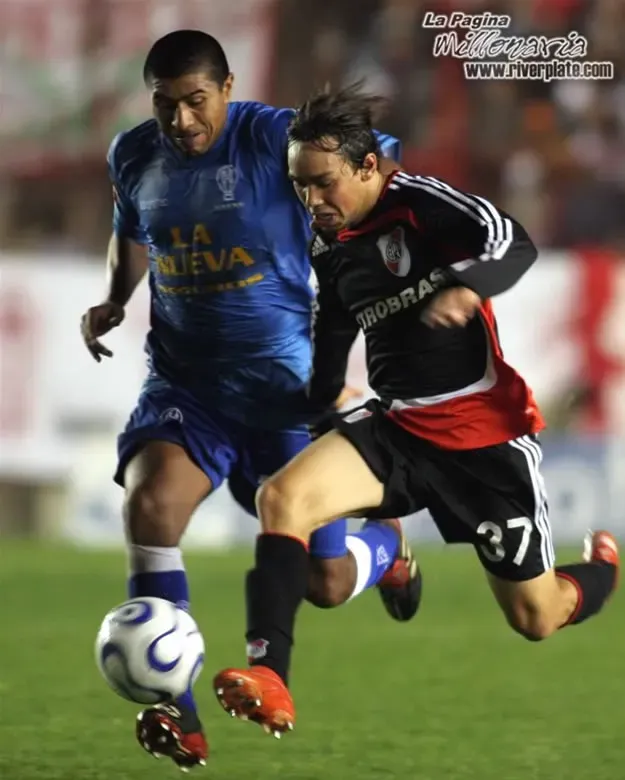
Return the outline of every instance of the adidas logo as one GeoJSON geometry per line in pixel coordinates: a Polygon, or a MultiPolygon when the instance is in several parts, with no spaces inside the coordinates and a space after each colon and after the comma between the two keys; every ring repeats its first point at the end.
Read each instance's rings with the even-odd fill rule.
{"type": "Polygon", "coordinates": [[[382,566],[390,563],[391,560],[384,546],[381,545],[376,548],[376,562],[377,566],[382,566]]]}
{"type": "Polygon", "coordinates": [[[316,257],[320,254],[329,251],[330,247],[326,243],[319,235],[316,235],[311,247],[311,251],[312,257],[316,257]]]}

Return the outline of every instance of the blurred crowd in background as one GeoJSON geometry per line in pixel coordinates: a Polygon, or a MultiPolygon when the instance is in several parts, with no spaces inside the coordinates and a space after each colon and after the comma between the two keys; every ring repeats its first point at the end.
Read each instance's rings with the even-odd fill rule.
{"type": "MultiPolygon", "coordinates": [[[[621,40],[625,24],[625,3],[620,0],[355,0],[245,0],[230,3],[187,0],[174,12],[169,0],[4,0],[0,6],[0,61],[3,77],[0,86],[0,246],[48,245],[102,251],[109,227],[110,197],[104,158],[112,134],[150,114],[141,83],[141,62],[152,40],[175,26],[201,27],[218,35],[227,16],[226,46],[237,26],[236,36],[263,34],[269,38],[255,66],[265,72],[262,82],[236,95],[280,105],[294,106],[315,88],[363,80],[368,90],[388,96],[390,108],[380,125],[404,140],[406,168],[438,176],[490,198],[517,217],[542,247],[607,246],[625,248],[625,49],[621,40]],[[589,41],[587,60],[614,62],[615,78],[611,81],[466,81],[459,60],[432,57],[434,31],[422,28],[423,15],[430,10],[448,13],[455,10],[509,14],[512,21],[506,35],[565,35],[575,29],[589,41]]],[[[246,65],[244,49],[235,46],[227,53],[236,74],[246,65]]]]}
{"type": "Polygon", "coordinates": [[[357,15],[352,0],[319,3],[314,0],[288,0],[281,4],[278,60],[290,66],[280,70],[272,100],[290,105],[315,84],[352,82],[363,77],[370,88],[391,98],[391,111],[385,122],[386,129],[402,138],[406,145],[405,166],[436,175],[491,198],[516,216],[542,246],[566,247],[582,243],[625,246],[625,48],[621,40],[625,25],[625,3],[618,0],[469,0],[440,3],[426,0],[360,0],[357,15]],[[421,28],[426,10],[507,13],[512,21],[505,34],[559,36],[575,30],[588,38],[588,60],[615,62],[615,80],[601,82],[465,81],[460,60],[432,57],[434,30],[421,28]]]}

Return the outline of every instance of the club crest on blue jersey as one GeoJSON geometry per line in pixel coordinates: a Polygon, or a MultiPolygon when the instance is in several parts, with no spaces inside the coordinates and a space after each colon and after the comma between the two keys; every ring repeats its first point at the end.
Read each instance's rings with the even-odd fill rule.
{"type": "Polygon", "coordinates": [[[227,202],[231,202],[235,200],[235,191],[239,176],[238,169],[233,165],[229,164],[221,166],[217,171],[216,178],[218,186],[223,196],[223,200],[227,202]]]}

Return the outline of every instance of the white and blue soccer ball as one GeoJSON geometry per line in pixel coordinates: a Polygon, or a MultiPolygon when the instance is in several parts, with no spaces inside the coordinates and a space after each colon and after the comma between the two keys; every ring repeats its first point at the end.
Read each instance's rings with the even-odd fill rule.
{"type": "Polygon", "coordinates": [[[189,613],[170,602],[159,598],[145,597],[131,599],[115,607],[105,616],[97,636],[95,646],[96,663],[107,684],[121,697],[142,704],[156,704],[176,698],[192,688],[202,670],[204,657],[204,641],[196,623],[189,613]]]}

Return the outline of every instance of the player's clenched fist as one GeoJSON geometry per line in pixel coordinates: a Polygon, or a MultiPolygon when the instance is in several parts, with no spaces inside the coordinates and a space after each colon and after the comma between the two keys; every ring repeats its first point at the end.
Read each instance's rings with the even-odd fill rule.
{"type": "Polygon", "coordinates": [[[476,314],[481,304],[481,297],[471,289],[464,287],[457,287],[444,290],[437,294],[430,304],[426,307],[421,316],[422,321],[430,327],[463,327],[476,314]]]}
{"type": "Polygon", "coordinates": [[[124,308],[117,303],[106,302],[88,309],[81,319],[81,333],[88,350],[96,361],[100,362],[103,356],[112,357],[113,353],[100,342],[99,338],[107,333],[123,321],[125,314],[124,308]]]}

